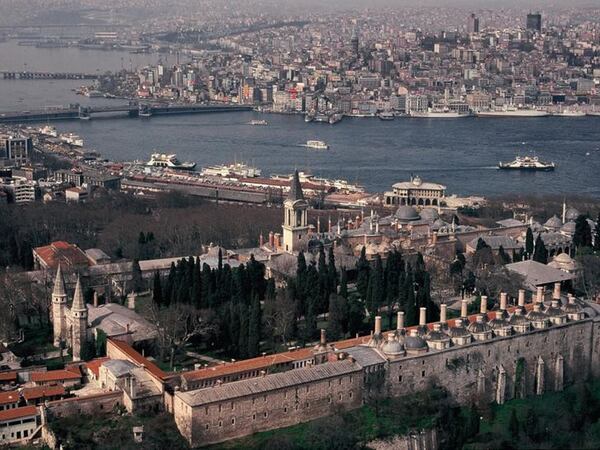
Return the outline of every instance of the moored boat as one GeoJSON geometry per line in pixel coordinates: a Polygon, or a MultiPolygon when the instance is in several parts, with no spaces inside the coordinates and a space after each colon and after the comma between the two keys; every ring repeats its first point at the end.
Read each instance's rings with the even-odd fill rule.
{"type": "Polygon", "coordinates": [[[194,170],[196,166],[196,162],[180,162],[177,158],[175,154],[165,154],[155,153],[151,155],[151,159],[145,164],[150,167],[168,168],[178,170],[194,170]]]}
{"type": "Polygon", "coordinates": [[[308,140],[305,145],[306,147],[314,149],[320,149],[325,150],[329,148],[328,143],[327,145],[324,141],[316,140],[308,140]]]}
{"type": "Polygon", "coordinates": [[[544,162],[540,160],[537,156],[518,156],[516,159],[510,162],[506,163],[501,162],[498,164],[498,168],[504,170],[538,171],[553,171],[557,165],[553,162],[544,162]]]}

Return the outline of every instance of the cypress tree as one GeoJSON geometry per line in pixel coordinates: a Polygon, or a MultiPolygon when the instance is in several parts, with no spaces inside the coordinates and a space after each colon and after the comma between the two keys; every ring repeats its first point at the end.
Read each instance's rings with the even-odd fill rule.
{"type": "Polygon", "coordinates": [[[534,250],[534,240],[533,233],[530,227],[527,228],[525,243],[525,252],[527,256],[527,258],[531,258],[533,254],[534,250]]]}
{"type": "Polygon", "coordinates": [[[163,303],[163,295],[161,283],[160,274],[158,270],[156,270],[154,274],[153,283],[153,300],[156,305],[160,307],[163,303]]]}
{"type": "Polygon", "coordinates": [[[596,252],[600,251],[600,213],[599,211],[595,227],[594,240],[593,247],[596,252]]]}
{"type": "Polygon", "coordinates": [[[193,267],[192,283],[191,298],[192,303],[194,304],[196,308],[203,308],[202,297],[202,280],[200,263],[200,259],[198,257],[193,267]]]}
{"type": "Polygon", "coordinates": [[[138,292],[142,290],[144,285],[142,275],[141,269],[139,265],[139,261],[136,259],[134,259],[132,265],[132,291],[138,292]]]}
{"type": "Polygon", "coordinates": [[[576,220],[575,225],[575,231],[573,237],[573,243],[576,249],[592,246],[592,234],[590,225],[587,221],[587,217],[583,215],[579,215],[576,220]]]}
{"type": "Polygon", "coordinates": [[[239,337],[237,349],[238,349],[238,358],[243,359],[247,358],[248,352],[249,323],[248,316],[248,307],[243,303],[238,304],[239,314],[239,337]]]}
{"type": "Polygon", "coordinates": [[[543,241],[540,233],[536,240],[534,253],[532,259],[537,262],[544,264],[547,264],[548,254],[547,250],[543,241]]]}
{"type": "Polygon", "coordinates": [[[357,262],[357,281],[356,286],[359,294],[363,300],[366,299],[369,280],[370,265],[366,257],[366,249],[363,245],[359,259],[357,262]]]}
{"type": "Polygon", "coordinates": [[[509,431],[512,438],[516,438],[519,436],[519,432],[520,432],[518,419],[516,413],[516,411],[513,407],[511,410],[511,414],[509,420],[509,431]]]}
{"type": "Polygon", "coordinates": [[[337,294],[331,294],[329,299],[328,324],[327,330],[329,340],[337,340],[343,337],[347,327],[348,317],[348,313],[345,299],[337,294]]]}
{"type": "Polygon", "coordinates": [[[258,356],[260,348],[261,314],[261,308],[258,294],[255,294],[252,300],[252,304],[250,310],[248,328],[248,350],[247,354],[249,358],[258,356]]]}
{"type": "Polygon", "coordinates": [[[338,276],[335,261],[335,257],[333,249],[333,246],[330,246],[328,254],[328,274],[329,288],[329,292],[333,293],[337,293],[338,280],[338,276]]]}
{"type": "Polygon", "coordinates": [[[347,300],[348,318],[348,331],[351,336],[355,336],[357,333],[361,332],[363,328],[365,315],[363,303],[353,298],[347,300]]]}
{"type": "Polygon", "coordinates": [[[498,256],[501,264],[506,265],[504,264],[509,264],[511,260],[509,255],[507,254],[502,245],[501,244],[498,250],[498,256]]]}
{"type": "Polygon", "coordinates": [[[414,276],[412,272],[409,272],[406,277],[404,285],[405,299],[404,309],[405,315],[405,322],[406,326],[416,325],[418,321],[418,317],[416,303],[414,288],[414,276]]]}
{"type": "Polygon", "coordinates": [[[317,312],[322,313],[326,311],[328,307],[330,289],[329,272],[327,267],[325,254],[323,246],[321,246],[319,252],[318,266],[319,284],[319,297],[317,307],[317,312]]]}
{"type": "Polygon", "coordinates": [[[346,299],[348,298],[348,289],[347,276],[347,272],[345,268],[341,268],[340,284],[339,295],[346,299]]]}
{"type": "Polygon", "coordinates": [[[483,249],[489,247],[483,238],[480,237],[477,242],[476,251],[482,250],[483,249]]]}
{"type": "Polygon", "coordinates": [[[303,251],[300,251],[297,258],[297,263],[295,288],[295,296],[297,307],[297,312],[299,316],[305,315],[306,310],[306,296],[307,286],[306,282],[307,274],[307,269],[306,260],[303,251]]]}

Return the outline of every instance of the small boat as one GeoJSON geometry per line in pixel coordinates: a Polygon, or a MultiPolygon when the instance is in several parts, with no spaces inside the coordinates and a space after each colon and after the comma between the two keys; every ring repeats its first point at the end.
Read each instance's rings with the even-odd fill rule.
{"type": "Polygon", "coordinates": [[[84,146],[84,142],[82,138],[77,135],[73,133],[67,133],[69,134],[61,135],[60,137],[61,141],[75,147],[82,147],[84,146]]]}
{"type": "Polygon", "coordinates": [[[248,125],[259,126],[264,126],[268,125],[268,122],[265,120],[250,120],[252,121],[248,122],[248,125]]]}
{"type": "Polygon", "coordinates": [[[146,163],[146,166],[152,167],[167,168],[178,170],[194,170],[196,166],[196,162],[180,162],[177,158],[175,154],[167,154],[153,153],[151,157],[150,161],[146,163]]]}
{"type": "Polygon", "coordinates": [[[554,162],[546,162],[540,161],[537,156],[518,156],[514,161],[506,163],[499,162],[498,168],[504,170],[511,170],[534,171],[553,171],[556,166],[554,162]]]}
{"type": "Polygon", "coordinates": [[[58,133],[55,127],[48,125],[45,126],[39,129],[39,133],[46,136],[53,137],[58,137],[58,133]]]}
{"type": "Polygon", "coordinates": [[[308,148],[326,150],[329,148],[328,143],[327,145],[324,141],[316,140],[308,140],[305,145],[308,148]]]}
{"type": "Polygon", "coordinates": [[[570,109],[566,108],[568,109],[563,109],[552,113],[553,116],[564,117],[583,117],[587,114],[584,111],[575,109],[570,109]]]}
{"type": "Polygon", "coordinates": [[[389,121],[394,120],[395,117],[393,113],[391,112],[381,112],[378,116],[378,117],[380,120],[389,121]]]}

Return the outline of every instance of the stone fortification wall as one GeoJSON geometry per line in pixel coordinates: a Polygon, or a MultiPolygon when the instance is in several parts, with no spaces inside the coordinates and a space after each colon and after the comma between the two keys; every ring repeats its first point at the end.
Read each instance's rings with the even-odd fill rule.
{"type": "Polygon", "coordinates": [[[74,415],[91,415],[111,413],[117,406],[123,406],[123,394],[120,390],[107,393],[82,397],[77,397],[50,402],[46,406],[47,411],[49,416],[49,420],[74,415]]]}
{"type": "Polygon", "coordinates": [[[573,382],[586,379],[591,373],[593,349],[593,331],[597,325],[590,319],[515,335],[508,337],[476,342],[463,346],[455,346],[443,351],[429,352],[422,355],[390,361],[386,386],[390,396],[401,396],[424,390],[434,383],[445,388],[459,403],[471,402],[476,396],[483,400],[503,402],[514,397],[522,397],[544,391],[551,391],[573,382]]]}

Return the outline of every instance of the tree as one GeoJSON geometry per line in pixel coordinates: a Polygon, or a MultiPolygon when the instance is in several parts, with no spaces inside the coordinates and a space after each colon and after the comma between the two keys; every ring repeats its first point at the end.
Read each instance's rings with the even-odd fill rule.
{"type": "Polygon", "coordinates": [[[295,328],[296,322],[294,307],[293,293],[289,289],[285,291],[280,290],[273,299],[267,297],[265,301],[265,309],[264,313],[265,323],[270,334],[279,341],[281,345],[285,345],[293,336],[295,328]]]}
{"type": "Polygon", "coordinates": [[[511,437],[516,440],[518,438],[520,430],[519,426],[519,422],[516,414],[516,410],[512,407],[508,426],[511,437]]]}
{"type": "Polygon", "coordinates": [[[500,264],[505,265],[510,263],[511,259],[509,255],[507,254],[502,245],[500,245],[498,251],[498,257],[500,264]]]}
{"type": "Polygon", "coordinates": [[[575,222],[575,231],[573,237],[573,243],[576,249],[579,249],[585,247],[592,247],[592,233],[591,228],[587,220],[587,217],[583,215],[579,215],[575,222]]]}
{"type": "Polygon", "coordinates": [[[535,244],[535,248],[532,260],[543,264],[547,264],[548,260],[548,252],[546,248],[540,233],[537,238],[535,244]]]}
{"type": "Polygon", "coordinates": [[[162,290],[160,274],[158,270],[156,270],[154,275],[153,282],[153,300],[155,304],[159,305],[159,306],[163,304],[163,294],[162,290]]]}
{"type": "Polygon", "coordinates": [[[485,248],[489,248],[488,244],[486,243],[484,239],[480,237],[477,242],[476,248],[476,252],[485,248]]]}
{"type": "Polygon", "coordinates": [[[345,268],[342,268],[341,273],[340,280],[340,284],[339,295],[347,299],[348,297],[348,289],[347,276],[347,272],[345,268]]]}
{"type": "Polygon", "coordinates": [[[363,330],[364,324],[365,313],[363,303],[354,297],[356,296],[352,296],[347,300],[348,310],[348,331],[351,336],[355,336],[355,335],[363,330]]]}
{"type": "Polygon", "coordinates": [[[357,270],[357,282],[356,284],[357,290],[362,299],[365,300],[367,296],[367,292],[369,281],[370,265],[366,257],[366,249],[363,245],[359,259],[356,264],[357,270]]]}
{"type": "Polygon", "coordinates": [[[525,252],[527,256],[527,258],[531,258],[533,254],[534,250],[534,238],[533,233],[530,227],[527,228],[525,243],[525,252]]]}
{"type": "Polygon", "coordinates": [[[132,263],[132,274],[131,289],[135,292],[141,291],[144,287],[144,283],[141,270],[138,259],[134,259],[132,263]]]}
{"type": "Polygon", "coordinates": [[[328,322],[327,332],[329,340],[340,340],[344,335],[348,326],[348,313],[346,299],[339,295],[331,293],[329,301],[328,322]]]}
{"type": "Polygon", "coordinates": [[[261,315],[261,311],[260,302],[258,298],[258,294],[256,294],[253,299],[250,311],[248,329],[248,357],[252,358],[258,356],[260,347],[261,315]]]}
{"type": "Polygon", "coordinates": [[[539,424],[537,415],[532,407],[528,407],[526,411],[525,418],[524,429],[526,434],[528,438],[537,443],[539,436],[539,424]]]}
{"type": "Polygon", "coordinates": [[[596,222],[593,243],[593,247],[596,252],[600,252],[600,213],[599,211],[598,216],[596,222]]]}

